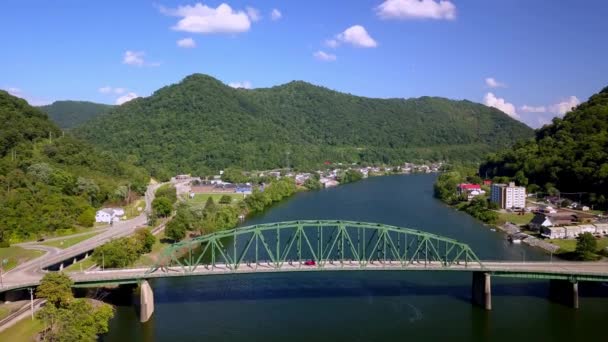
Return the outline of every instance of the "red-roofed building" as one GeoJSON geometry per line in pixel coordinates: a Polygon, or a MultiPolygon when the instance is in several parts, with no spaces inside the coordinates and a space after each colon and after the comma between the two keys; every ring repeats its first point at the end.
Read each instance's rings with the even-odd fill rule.
{"type": "Polygon", "coordinates": [[[487,180],[483,180],[483,185],[487,186],[491,186],[492,184],[492,180],[486,179],[487,180]]]}
{"type": "Polygon", "coordinates": [[[473,198],[479,195],[485,194],[485,191],[480,188],[482,187],[478,184],[463,183],[459,184],[457,190],[459,195],[461,195],[461,196],[466,194],[467,198],[469,201],[473,198]]]}

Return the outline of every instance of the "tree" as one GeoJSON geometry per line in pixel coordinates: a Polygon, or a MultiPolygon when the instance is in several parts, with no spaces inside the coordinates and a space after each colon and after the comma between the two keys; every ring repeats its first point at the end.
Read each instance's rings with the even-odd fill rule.
{"type": "Polygon", "coordinates": [[[71,288],[73,283],[69,276],[61,272],[53,272],[51,273],[46,273],[40,282],[40,284],[37,288],[36,293],[36,297],[46,298],[48,303],[56,307],[67,307],[73,299],[73,296],[71,288]]]}
{"type": "Polygon", "coordinates": [[[176,202],[177,200],[177,195],[176,188],[173,186],[169,184],[165,184],[157,189],[155,193],[155,198],[159,198],[163,197],[167,198],[170,202],[172,204],[176,202]]]}
{"type": "Polygon", "coordinates": [[[135,231],[134,236],[141,246],[140,253],[144,254],[152,252],[152,248],[156,241],[156,237],[151,233],[149,229],[145,228],[140,228],[135,231]]]}
{"type": "Polygon", "coordinates": [[[309,177],[303,184],[303,186],[310,190],[318,190],[322,188],[322,185],[319,180],[313,177],[309,177]]]}
{"type": "Polygon", "coordinates": [[[164,197],[157,197],[159,198],[155,198],[152,202],[152,208],[154,212],[154,214],[158,217],[166,217],[170,215],[172,211],[172,203],[168,198],[164,197]]]}
{"type": "Polygon", "coordinates": [[[230,204],[232,201],[232,197],[228,195],[224,195],[220,198],[219,203],[222,204],[230,204]]]}
{"type": "Polygon", "coordinates": [[[165,230],[165,236],[170,239],[174,241],[179,241],[183,239],[186,235],[187,227],[185,223],[179,216],[175,216],[171,221],[167,223],[165,230]]]}
{"type": "Polygon", "coordinates": [[[96,214],[94,209],[90,207],[86,209],[78,216],[77,221],[78,224],[84,227],[90,227],[94,226],[95,220],[95,216],[96,214]]]}
{"type": "Polygon", "coordinates": [[[110,241],[103,245],[96,248],[91,256],[96,263],[104,268],[116,268],[129,266],[135,262],[139,257],[141,253],[141,246],[138,241],[131,237],[125,237],[110,241]]]}
{"type": "Polygon", "coordinates": [[[597,245],[597,241],[591,233],[587,232],[579,235],[576,240],[577,240],[576,246],[575,253],[578,259],[583,260],[592,260],[596,258],[597,245]]]}
{"type": "Polygon", "coordinates": [[[349,170],[351,169],[347,170],[342,174],[338,176],[338,181],[341,183],[349,183],[358,181],[362,179],[363,177],[362,173],[356,170],[349,170]]]}
{"type": "Polygon", "coordinates": [[[214,201],[212,197],[213,196],[209,196],[205,204],[204,209],[206,211],[214,211],[216,208],[214,201]]]}

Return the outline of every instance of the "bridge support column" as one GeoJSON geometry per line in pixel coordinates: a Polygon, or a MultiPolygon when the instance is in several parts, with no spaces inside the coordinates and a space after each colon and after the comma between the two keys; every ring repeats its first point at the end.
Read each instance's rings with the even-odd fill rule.
{"type": "Polygon", "coordinates": [[[152,289],[148,282],[145,279],[140,285],[140,322],[144,323],[148,321],[152,315],[154,311],[154,298],[152,289]]]}
{"type": "Polygon", "coordinates": [[[486,310],[492,310],[491,295],[491,276],[489,273],[481,272],[473,272],[472,287],[472,300],[473,304],[483,307],[486,310]]]}
{"type": "Polygon", "coordinates": [[[64,263],[63,262],[60,264],[59,271],[62,271],[64,267],[64,263]]]}
{"type": "Polygon", "coordinates": [[[549,292],[550,299],[558,303],[577,309],[579,308],[578,283],[579,282],[567,280],[550,280],[550,285],[549,292]]]}

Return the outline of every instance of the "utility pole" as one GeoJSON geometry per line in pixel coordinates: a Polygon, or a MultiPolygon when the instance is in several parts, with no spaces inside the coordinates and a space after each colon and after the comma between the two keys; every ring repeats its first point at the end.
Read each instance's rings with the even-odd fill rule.
{"type": "Polygon", "coordinates": [[[34,312],[33,295],[33,288],[28,288],[28,289],[30,293],[30,299],[31,315],[31,319],[34,320],[34,312]]]}

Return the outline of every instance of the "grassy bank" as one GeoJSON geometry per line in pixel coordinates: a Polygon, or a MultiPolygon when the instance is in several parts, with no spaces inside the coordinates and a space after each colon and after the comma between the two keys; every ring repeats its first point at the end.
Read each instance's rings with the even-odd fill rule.
{"type": "MultiPolygon", "coordinates": [[[[559,254],[571,253],[575,251],[576,247],[577,239],[550,239],[549,242],[560,247],[559,254]]],[[[597,252],[601,251],[608,247],[608,237],[604,237],[597,240],[597,252]]]]}
{"type": "Polygon", "coordinates": [[[4,271],[8,271],[20,264],[43,255],[45,252],[43,251],[26,249],[18,246],[11,246],[6,248],[0,248],[0,260],[3,264],[2,266],[4,271]]]}
{"type": "Polygon", "coordinates": [[[517,225],[525,225],[529,223],[534,217],[534,213],[525,213],[524,215],[520,215],[516,213],[503,213],[501,212],[497,214],[499,215],[498,224],[503,224],[507,222],[511,222],[517,225]]]}
{"type": "Polygon", "coordinates": [[[73,237],[67,237],[64,239],[57,240],[45,242],[42,243],[42,245],[59,248],[64,249],[72,246],[83,241],[93,237],[97,235],[102,232],[91,232],[91,233],[73,237]]]}
{"type": "Polygon", "coordinates": [[[0,341],[13,342],[25,342],[34,341],[36,335],[42,331],[44,327],[42,322],[37,319],[32,320],[28,317],[21,320],[14,325],[4,331],[0,332],[0,341]]]}
{"type": "Polygon", "coordinates": [[[243,194],[231,193],[201,193],[199,194],[195,194],[194,198],[190,199],[190,197],[187,202],[193,205],[198,206],[205,205],[205,204],[209,197],[211,197],[216,205],[223,196],[228,195],[232,200],[232,204],[241,199],[245,197],[243,194]]]}

